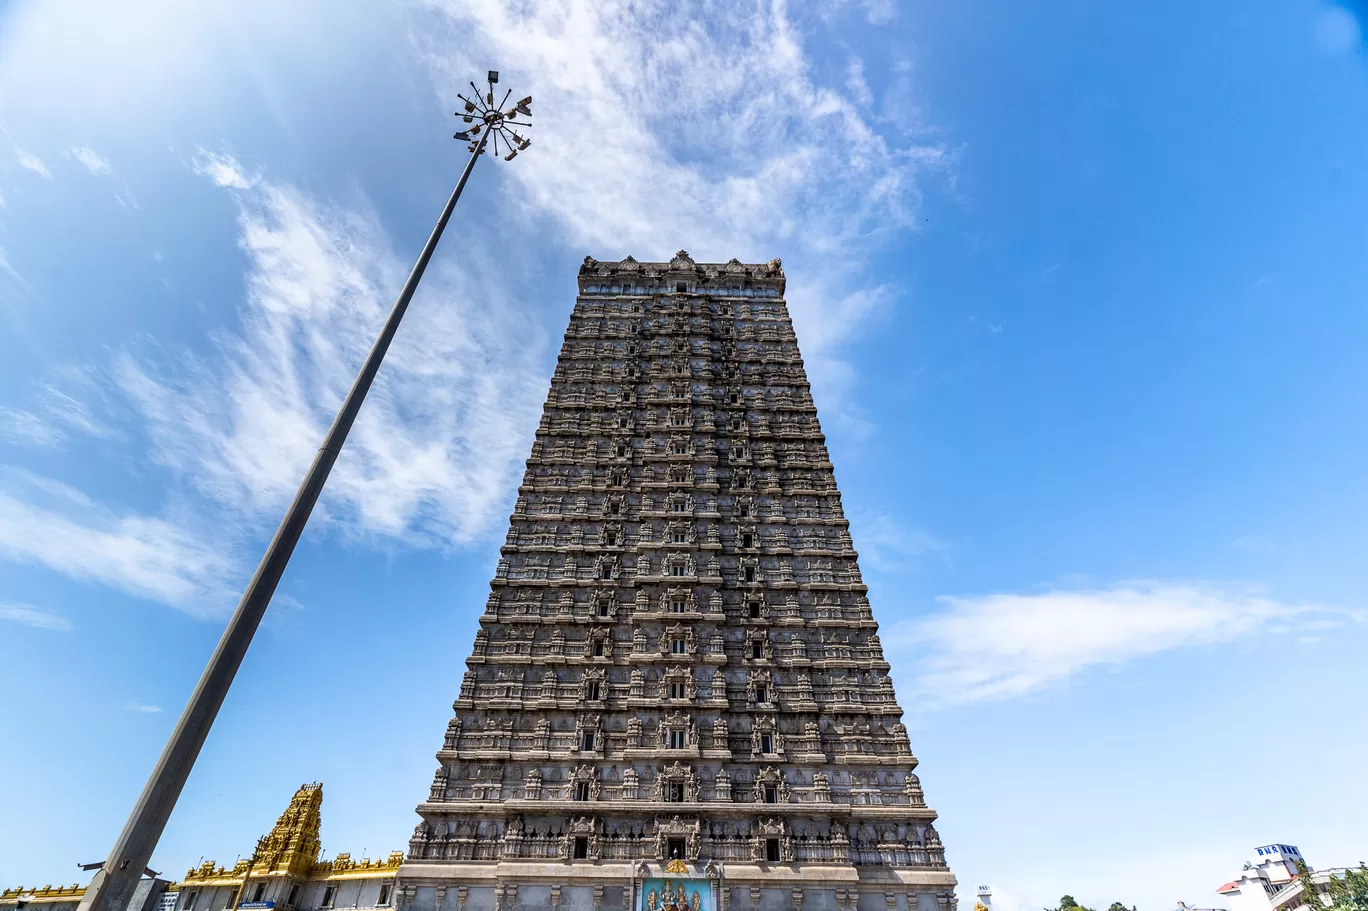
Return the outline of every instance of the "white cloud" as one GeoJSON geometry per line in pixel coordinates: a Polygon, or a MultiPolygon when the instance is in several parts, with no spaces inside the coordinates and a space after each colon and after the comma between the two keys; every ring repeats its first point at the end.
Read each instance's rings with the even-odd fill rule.
{"type": "Polygon", "coordinates": [[[136,713],[153,714],[164,712],[161,706],[150,704],[145,704],[135,700],[126,705],[125,709],[136,713]]]}
{"type": "MultiPolygon", "coordinates": [[[[88,436],[110,440],[119,436],[118,431],[96,415],[88,402],[64,391],[54,383],[46,383],[41,390],[40,401],[47,415],[57,424],[67,429],[88,436]]],[[[91,397],[103,400],[98,387],[98,380],[84,371],[68,371],[61,372],[65,381],[72,384],[91,397]]]]}
{"type": "Polygon", "coordinates": [[[893,626],[884,636],[891,651],[907,650],[909,666],[922,668],[914,683],[915,693],[933,703],[950,704],[1019,696],[1045,688],[1094,666],[1118,664],[1172,649],[1225,643],[1255,634],[1283,635],[1354,619],[1363,620],[1359,614],[1312,604],[1286,604],[1254,593],[1203,583],[1135,581],[1101,589],[940,597],[944,610],[930,617],[893,626]]]}
{"type": "MultiPolygon", "coordinates": [[[[96,417],[88,403],[59,388],[55,382],[43,383],[38,395],[38,402],[42,415],[27,410],[0,406],[0,437],[16,444],[50,447],[58,445],[68,440],[72,431],[83,435],[106,439],[116,438],[120,434],[104,421],[96,417]]],[[[79,388],[82,394],[97,397],[100,392],[89,376],[79,371],[62,371],[64,381],[79,388]]]]}
{"type": "MultiPolygon", "coordinates": [[[[172,519],[103,507],[73,488],[23,472],[0,473],[0,554],[200,613],[220,611],[230,602],[227,580],[238,566],[245,537],[273,525],[292,496],[408,271],[372,214],[332,206],[289,187],[252,177],[228,156],[204,154],[195,163],[211,180],[236,192],[241,246],[250,261],[238,332],[220,334],[210,356],[168,353],[151,346],[116,356],[110,381],[150,440],[149,456],[175,478],[167,489],[186,490],[191,498],[172,519]]],[[[494,524],[515,482],[547,384],[538,363],[545,339],[507,292],[508,282],[490,280],[477,241],[466,240],[468,272],[441,265],[431,267],[328,482],[314,521],[341,520],[347,531],[399,539],[412,545],[445,548],[465,544],[494,524]]],[[[73,432],[109,437],[116,433],[79,398],[48,384],[42,397],[45,415],[9,409],[1,426],[10,437],[53,446],[73,432]]],[[[85,395],[99,394],[86,375],[77,373],[85,395]]]]}
{"type": "Polygon", "coordinates": [[[22,287],[28,288],[29,286],[22,276],[11,264],[8,259],[4,249],[0,246],[0,273],[8,276],[22,287]]]}
{"type": "Polygon", "coordinates": [[[16,562],[42,565],[70,577],[102,583],[116,589],[202,614],[216,613],[231,596],[227,582],[235,573],[235,560],[182,524],[99,505],[72,487],[13,468],[0,469],[0,555],[16,562]]]}
{"type": "Polygon", "coordinates": [[[217,186],[242,190],[249,189],[256,181],[257,177],[246,175],[237,161],[229,155],[212,152],[201,149],[192,163],[195,172],[212,180],[217,186]]]}
{"type": "MultiPolygon", "coordinates": [[[[205,155],[199,164],[216,183],[238,190],[240,245],[251,261],[239,333],[219,337],[218,353],[209,359],[120,357],[114,371],[117,381],[150,431],[155,458],[192,484],[210,501],[244,515],[277,515],[293,494],[406,275],[407,264],[399,259],[373,215],[336,207],[260,178],[246,179],[235,160],[205,155]]],[[[537,362],[544,340],[516,302],[506,297],[507,282],[485,280],[477,252],[467,272],[441,266],[430,269],[324,492],[324,514],[347,518],[350,528],[439,548],[464,543],[489,528],[513,485],[546,386],[537,362]]]]}
{"type": "MultiPolygon", "coordinates": [[[[501,173],[512,185],[512,217],[549,216],[562,242],[602,257],[666,258],[682,246],[702,260],[786,258],[792,307],[811,376],[828,419],[862,425],[838,400],[858,374],[835,350],[896,295],[860,271],[885,238],[916,225],[923,177],[947,173],[943,147],[884,137],[835,74],[831,86],[814,77],[803,42],[804,28],[780,2],[746,11],[703,4],[562,2],[511,7],[495,0],[465,5],[435,0],[422,8],[414,32],[431,70],[443,87],[458,86],[487,59],[521,60],[522,72],[505,71],[503,84],[530,90],[537,111],[534,149],[501,173]]],[[[118,354],[109,373],[151,442],[150,457],[169,471],[168,489],[190,498],[183,511],[203,525],[164,520],[198,542],[197,526],[235,530],[272,523],[292,494],[410,264],[396,255],[373,213],[340,207],[275,182],[223,153],[200,150],[191,166],[239,199],[240,246],[250,262],[239,327],[219,338],[208,356],[144,348],[118,354]]],[[[346,529],[426,546],[456,546],[493,526],[516,478],[546,386],[537,361],[544,341],[481,257],[478,239],[462,270],[433,267],[326,489],[317,519],[342,521],[346,529]]],[[[205,34],[199,25],[146,11],[162,36],[175,27],[187,33],[163,59],[142,46],[137,30],[119,30],[118,42],[150,58],[138,80],[174,73],[184,86],[205,34]]],[[[212,584],[191,548],[183,575],[162,566],[144,590],[167,602],[204,600],[191,590],[212,584]]],[[[9,415],[8,433],[40,417],[55,442],[80,428],[45,405],[9,415]]],[[[29,18],[24,27],[52,42],[90,42],[90,28],[69,36],[46,19],[29,18]]],[[[102,531],[133,513],[96,514],[92,508],[70,522],[102,531]]],[[[98,97],[99,82],[79,73],[81,97],[98,97]]],[[[100,571],[131,591],[128,567],[100,571]]],[[[0,87],[13,81],[22,65],[0,63],[0,87]]],[[[70,554],[50,561],[97,577],[70,554]]],[[[49,91],[71,74],[48,72],[49,91]]]]}
{"type": "Polygon", "coordinates": [[[18,164],[24,168],[38,174],[46,179],[52,179],[52,174],[43,161],[36,156],[21,150],[17,150],[18,164]]]}
{"type": "Polygon", "coordinates": [[[68,619],[56,613],[29,605],[5,601],[0,601],[0,621],[11,621],[35,628],[59,631],[70,631],[73,627],[68,619]]]}
{"type": "Polygon", "coordinates": [[[92,175],[107,176],[112,175],[113,171],[109,161],[89,147],[75,147],[68,150],[69,154],[88,169],[92,175]]]}
{"type": "Polygon", "coordinates": [[[868,106],[873,103],[873,95],[866,81],[864,74],[863,62],[858,58],[854,58],[848,63],[846,85],[851,94],[861,106],[868,106]]]}
{"type": "Polygon", "coordinates": [[[0,437],[10,442],[23,445],[53,446],[65,439],[65,434],[52,422],[29,411],[0,406],[0,437]]]}
{"type": "Polygon", "coordinates": [[[764,261],[782,255],[790,281],[789,298],[808,365],[830,411],[847,375],[833,349],[856,331],[870,301],[890,294],[861,273],[866,257],[895,232],[916,228],[924,178],[944,176],[950,164],[943,146],[887,138],[842,87],[824,84],[815,76],[802,42],[803,30],[782,2],[730,7],[698,2],[597,2],[558,0],[534,4],[508,4],[498,0],[428,0],[437,20],[418,37],[440,86],[461,86],[485,59],[516,60],[520,69],[504,72],[502,84],[534,95],[535,145],[506,172],[532,210],[551,215],[565,228],[568,242],[600,258],[666,259],[682,246],[701,261],[764,261]]]}
{"type": "Polygon", "coordinates": [[[915,566],[930,557],[944,557],[948,550],[947,545],[925,530],[904,525],[887,514],[881,513],[857,517],[852,523],[854,538],[859,551],[861,564],[870,569],[885,572],[899,572],[915,566]]]}

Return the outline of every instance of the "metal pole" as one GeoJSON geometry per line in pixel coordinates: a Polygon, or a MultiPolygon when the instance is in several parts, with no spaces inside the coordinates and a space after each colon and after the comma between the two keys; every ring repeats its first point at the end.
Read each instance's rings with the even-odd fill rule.
{"type": "Polygon", "coordinates": [[[252,854],[242,883],[239,889],[236,897],[231,906],[232,909],[237,909],[241,906],[251,875],[253,868],[258,861],[262,846],[263,837],[258,839],[252,854]]]}
{"type": "Polygon", "coordinates": [[[485,131],[474,148],[459,180],[396,301],[385,324],[335,418],[305,478],[260,563],[109,856],[85,892],[77,911],[123,911],[148,863],[243,658],[418,285],[491,131],[485,131]]]}

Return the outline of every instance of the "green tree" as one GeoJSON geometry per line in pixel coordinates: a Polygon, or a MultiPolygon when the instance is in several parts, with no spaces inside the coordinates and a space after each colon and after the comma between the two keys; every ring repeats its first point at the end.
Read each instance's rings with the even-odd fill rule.
{"type": "Polygon", "coordinates": [[[1092,911],[1089,909],[1085,908],[1077,903],[1073,896],[1067,894],[1062,897],[1058,906],[1052,909],[1050,908],[1044,909],[1044,911],[1092,911]]]}
{"type": "Polygon", "coordinates": [[[1303,885],[1302,898],[1302,907],[1312,911],[1325,911],[1325,904],[1319,891],[1315,886],[1310,872],[1304,860],[1297,860],[1297,876],[1303,885]]]}
{"type": "MultiPolygon", "coordinates": [[[[1043,911],[1094,911],[1089,908],[1078,903],[1074,897],[1066,894],[1062,896],[1059,905],[1055,908],[1048,908],[1043,911]]],[[[1120,902],[1113,902],[1107,911],[1135,911],[1134,907],[1129,908],[1120,902]]],[[[1368,911],[1368,907],[1363,909],[1352,909],[1352,911],[1368,911]]]]}
{"type": "Polygon", "coordinates": [[[1059,906],[1053,909],[1045,909],[1045,911],[1093,911],[1093,909],[1088,908],[1079,904],[1072,895],[1065,895],[1061,898],[1059,906]]]}
{"type": "Polygon", "coordinates": [[[1330,911],[1368,911],[1368,866],[1361,862],[1359,868],[1348,868],[1342,876],[1332,878],[1329,884],[1331,900],[1330,911]]]}

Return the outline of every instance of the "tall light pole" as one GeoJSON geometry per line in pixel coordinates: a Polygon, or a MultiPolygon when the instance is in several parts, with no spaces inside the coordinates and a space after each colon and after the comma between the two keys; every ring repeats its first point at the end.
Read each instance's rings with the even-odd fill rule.
{"type": "Polygon", "coordinates": [[[419,283],[477,161],[491,143],[497,156],[502,139],[508,161],[531,144],[517,129],[530,125],[530,97],[508,105],[511,91],[495,104],[496,71],[489,71],[487,91],[482,93],[472,82],[473,97],[460,96],[465,108],[456,115],[472,126],[454,136],[469,143],[470,156],[461,175],[385,323],[323,441],[295,497],[271,541],[119,837],[82,897],[78,911],[124,911],[146,867],[251,641],[419,283]]]}

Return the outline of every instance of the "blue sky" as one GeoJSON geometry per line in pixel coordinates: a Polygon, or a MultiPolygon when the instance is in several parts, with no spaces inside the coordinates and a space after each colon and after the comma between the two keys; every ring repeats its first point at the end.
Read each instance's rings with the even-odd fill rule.
{"type": "Polygon", "coordinates": [[[324,851],[378,854],[406,847],[482,604],[584,257],[661,259],[684,247],[700,260],[784,258],[799,336],[926,788],[964,892],[991,882],[1005,911],[1038,907],[1069,891],[1087,904],[1204,905],[1258,843],[1293,842],[1318,866],[1368,858],[1364,725],[1368,485],[1368,308],[1368,73],[1358,8],[1322,2],[821,2],[814,4],[409,2],[198,4],[51,0],[0,4],[0,664],[1,882],[73,882],[76,863],[103,858],[462,161],[451,134],[454,92],[491,65],[537,100],[536,141],[515,163],[482,161],[152,863],[169,872],[248,851],[302,781],[325,782],[324,851]]]}

